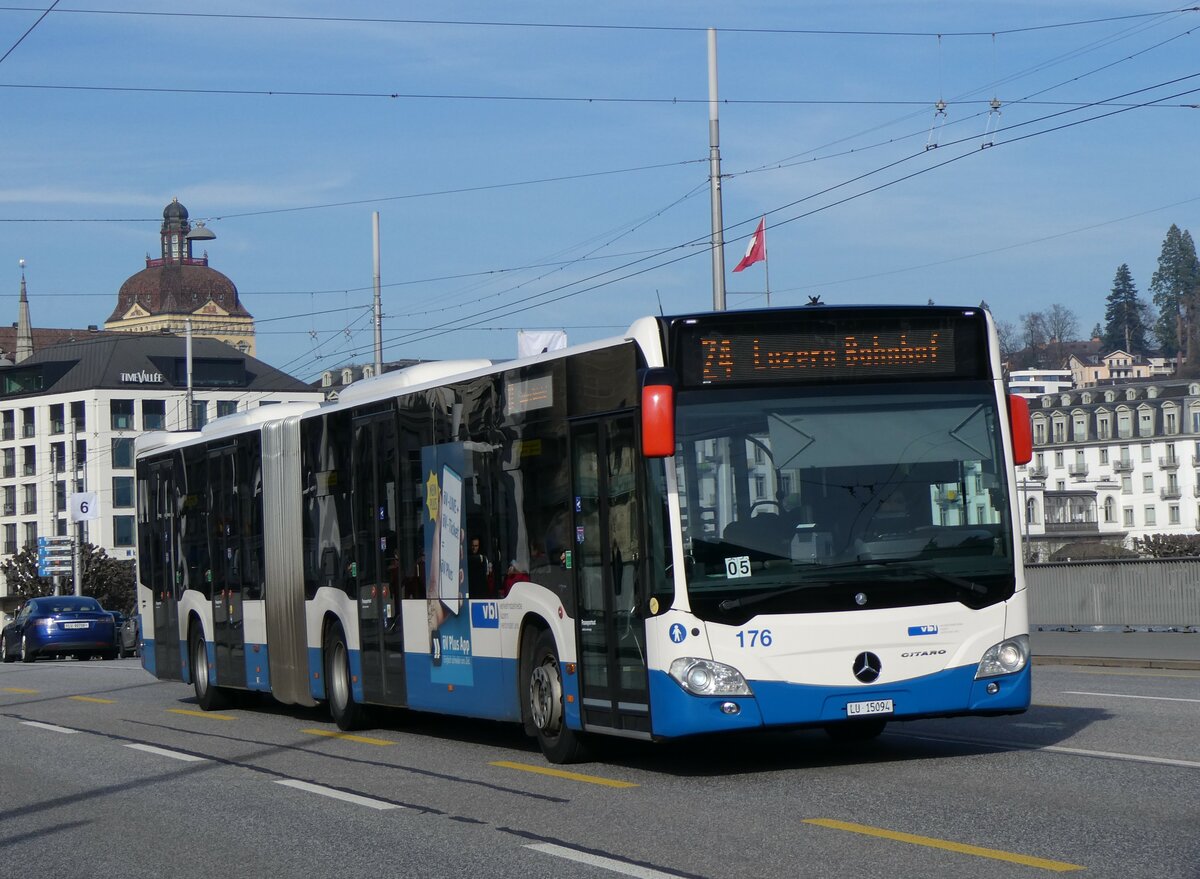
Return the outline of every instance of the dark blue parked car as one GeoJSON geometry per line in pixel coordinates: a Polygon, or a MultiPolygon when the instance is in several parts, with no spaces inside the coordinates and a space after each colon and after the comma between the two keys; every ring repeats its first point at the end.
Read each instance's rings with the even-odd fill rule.
{"type": "Polygon", "coordinates": [[[75,655],[82,659],[90,659],[94,653],[111,659],[116,657],[114,619],[94,598],[73,596],[48,596],[29,599],[12,622],[5,626],[0,636],[0,655],[6,663],[20,659],[25,662],[31,662],[40,657],[75,655]]]}

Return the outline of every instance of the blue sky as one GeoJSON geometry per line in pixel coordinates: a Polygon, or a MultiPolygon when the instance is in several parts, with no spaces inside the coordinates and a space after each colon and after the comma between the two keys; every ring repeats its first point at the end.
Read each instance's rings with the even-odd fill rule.
{"type": "MultiPolygon", "coordinates": [[[[771,305],[850,302],[974,304],[985,299],[1001,321],[1061,303],[1076,312],[1082,335],[1100,320],[1117,266],[1127,262],[1144,297],[1171,222],[1200,235],[1199,110],[1200,98],[1200,14],[1153,2],[964,2],[558,3],[234,2],[62,1],[0,63],[0,293],[12,321],[24,258],[34,323],[43,327],[100,325],[113,310],[118,288],[157,248],[162,209],[175,196],[218,236],[207,248],[212,266],[230,277],[258,322],[258,356],[306,380],[335,365],[371,359],[372,211],[380,211],[385,357],[515,356],[517,328],[566,328],[573,343],[614,335],[643,313],[707,310],[712,307],[705,27],[717,27],[728,307],[763,307],[764,265],[731,274],[759,217],[766,215],[771,305]]],[[[0,52],[18,42],[42,12],[0,6],[0,52]]]]}

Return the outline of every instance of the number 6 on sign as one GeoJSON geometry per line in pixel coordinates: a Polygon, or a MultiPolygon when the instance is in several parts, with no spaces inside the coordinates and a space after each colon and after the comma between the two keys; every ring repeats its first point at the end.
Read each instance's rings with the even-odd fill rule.
{"type": "Polygon", "coordinates": [[[725,558],[725,566],[727,579],[743,578],[751,576],[750,558],[747,556],[725,558]]]}
{"type": "Polygon", "coordinates": [[[69,500],[70,520],[74,522],[93,520],[99,518],[100,512],[96,492],[77,492],[71,494],[69,500]]]}

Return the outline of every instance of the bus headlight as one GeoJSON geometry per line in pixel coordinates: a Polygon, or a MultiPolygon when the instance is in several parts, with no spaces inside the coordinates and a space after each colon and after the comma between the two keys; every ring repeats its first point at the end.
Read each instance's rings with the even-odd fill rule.
{"type": "Polygon", "coordinates": [[[673,661],[668,672],[688,693],[700,696],[749,696],[753,694],[742,674],[733,667],[707,659],[683,657],[673,661]]]}
{"type": "Polygon", "coordinates": [[[1021,671],[1028,664],[1030,653],[1028,635],[1020,635],[1005,640],[989,648],[984,654],[979,664],[975,677],[977,679],[1009,674],[1021,671]]]}

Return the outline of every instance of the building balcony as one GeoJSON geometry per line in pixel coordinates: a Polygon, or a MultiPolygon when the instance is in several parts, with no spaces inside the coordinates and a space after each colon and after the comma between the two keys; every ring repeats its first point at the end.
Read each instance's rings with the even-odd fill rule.
{"type": "Polygon", "coordinates": [[[26,423],[22,425],[22,438],[31,438],[35,436],[35,425],[26,423]]]}
{"type": "Polygon", "coordinates": [[[1088,475],[1089,469],[1087,464],[1076,464],[1068,467],[1068,472],[1071,477],[1078,479],[1084,478],[1088,475]]]}
{"type": "Polygon", "coordinates": [[[1046,533],[1071,534],[1099,534],[1098,521],[1058,522],[1047,521],[1044,527],[1046,533]]]}
{"type": "Polygon", "coordinates": [[[1030,466],[1027,471],[1028,477],[1037,480],[1045,480],[1048,474],[1046,466],[1030,466]]]}
{"type": "Polygon", "coordinates": [[[1121,459],[1113,462],[1112,466],[1115,472],[1121,473],[1124,472],[1132,472],[1134,466],[1132,461],[1127,459],[1121,459]]]}
{"type": "Polygon", "coordinates": [[[1168,456],[1158,458],[1158,467],[1165,470],[1177,470],[1181,463],[1179,458],[1175,456],[1168,456]]]}
{"type": "MultiPolygon", "coordinates": [[[[3,505],[3,516],[12,516],[16,515],[16,504],[15,503],[7,503],[3,505]]],[[[1200,487],[1198,487],[1198,491],[1200,491],[1200,487]]]]}
{"type": "Polygon", "coordinates": [[[2,430],[0,430],[0,440],[9,441],[15,439],[15,429],[14,425],[9,424],[3,426],[2,430]]]}
{"type": "Polygon", "coordinates": [[[1177,500],[1181,498],[1182,494],[1180,487],[1176,486],[1174,487],[1168,487],[1161,489],[1160,496],[1162,500],[1177,500]]]}

